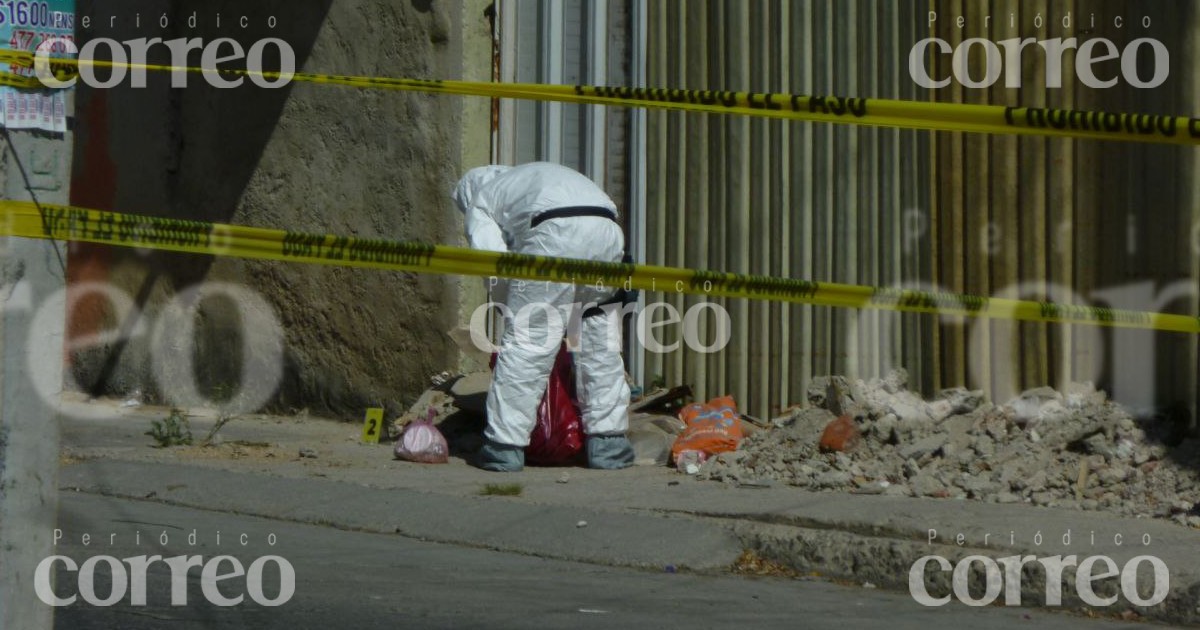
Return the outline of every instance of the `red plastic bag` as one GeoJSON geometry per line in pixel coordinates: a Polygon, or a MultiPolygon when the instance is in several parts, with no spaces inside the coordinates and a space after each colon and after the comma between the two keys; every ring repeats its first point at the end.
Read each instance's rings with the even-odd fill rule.
{"type": "Polygon", "coordinates": [[[394,453],[396,458],[419,463],[446,463],[448,459],[448,445],[444,437],[432,421],[436,413],[436,409],[430,408],[425,420],[417,420],[406,426],[395,446],[394,453]]]}
{"type": "MultiPolygon", "coordinates": [[[[560,348],[548,381],[547,390],[538,406],[536,423],[525,452],[526,462],[532,465],[547,466],[573,465],[582,453],[584,441],[581,414],[577,401],[572,359],[564,343],[560,348]]],[[[494,369],[496,358],[494,353],[490,365],[494,369]]]]}

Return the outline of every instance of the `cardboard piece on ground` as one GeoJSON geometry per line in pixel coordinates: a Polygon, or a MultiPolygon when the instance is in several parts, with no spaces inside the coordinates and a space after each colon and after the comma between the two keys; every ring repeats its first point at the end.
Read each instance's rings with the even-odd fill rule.
{"type": "Polygon", "coordinates": [[[407,425],[414,421],[425,417],[431,407],[435,408],[439,414],[443,411],[447,398],[447,393],[436,388],[432,388],[425,391],[409,409],[390,423],[390,431],[392,439],[399,436],[407,425]]]}

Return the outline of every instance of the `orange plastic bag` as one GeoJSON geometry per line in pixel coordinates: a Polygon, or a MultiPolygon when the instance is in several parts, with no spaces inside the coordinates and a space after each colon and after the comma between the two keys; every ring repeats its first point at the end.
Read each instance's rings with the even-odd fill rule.
{"type": "Polygon", "coordinates": [[[672,449],[673,457],[677,458],[682,451],[692,450],[704,452],[710,456],[718,453],[736,450],[743,436],[740,416],[736,409],[736,404],[731,396],[715,398],[704,404],[694,403],[686,406],[680,410],[679,417],[687,426],[674,443],[672,449]]]}

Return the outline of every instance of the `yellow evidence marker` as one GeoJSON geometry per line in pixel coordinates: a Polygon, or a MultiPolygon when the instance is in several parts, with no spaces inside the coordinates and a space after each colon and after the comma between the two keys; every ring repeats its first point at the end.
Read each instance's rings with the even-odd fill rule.
{"type": "Polygon", "coordinates": [[[362,435],[362,443],[379,444],[380,437],[384,430],[383,422],[384,412],[384,408],[367,408],[365,416],[362,435]]]}

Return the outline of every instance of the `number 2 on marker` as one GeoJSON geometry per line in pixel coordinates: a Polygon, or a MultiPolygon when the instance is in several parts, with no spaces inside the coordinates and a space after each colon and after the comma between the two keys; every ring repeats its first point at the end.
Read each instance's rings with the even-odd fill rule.
{"type": "Polygon", "coordinates": [[[382,433],[384,408],[367,408],[365,416],[362,437],[362,442],[367,443],[379,443],[381,433],[382,433]]]}

